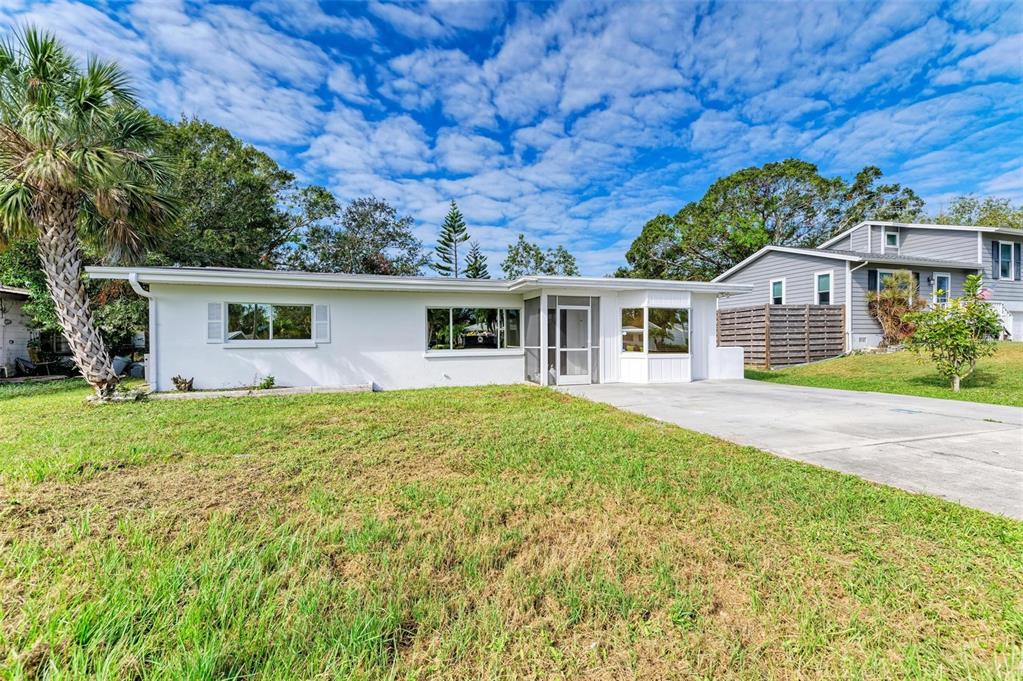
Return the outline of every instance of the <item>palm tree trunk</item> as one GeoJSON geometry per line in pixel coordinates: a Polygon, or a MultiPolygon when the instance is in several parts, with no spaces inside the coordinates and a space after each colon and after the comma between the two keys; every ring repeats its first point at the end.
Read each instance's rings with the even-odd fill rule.
{"type": "Polygon", "coordinates": [[[35,205],[34,218],[39,231],[38,252],[50,293],[54,301],[57,316],[76,363],[86,380],[101,398],[108,397],[118,381],[104,342],[95,325],[82,277],[82,253],[76,230],[78,207],[74,197],[59,193],[50,194],[35,205]]]}

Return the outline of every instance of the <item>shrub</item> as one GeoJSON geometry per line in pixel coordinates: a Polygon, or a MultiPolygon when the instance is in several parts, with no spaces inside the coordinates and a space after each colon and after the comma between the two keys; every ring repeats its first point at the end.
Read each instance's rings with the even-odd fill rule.
{"type": "Polygon", "coordinates": [[[884,281],[884,286],[879,292],[869,291],[866,297],[869,312],[878,322],[882,330],[882,346],[899,345],[913,333],[913,325],[907,316],[926,307],[926,302],[919,296],[914,278],[910,271],[897,271],[884,281]]]}
{"type": "Polygon", "coordinates": [[[906,319],[915,326],[914,333],[905,341],[909,349],[920,354],[927,353],[939,372],[950,380],[952,391],[959,392],[961,381],[972,374],[979,359],[995,352],[995,342],[1002,330],[1000,317],[991,305],[986,302],[981,277],[977,275],[969,275],[964,284],[964,295],[960,298],[951,299],[947,305],[909,314],[906,319]]]}
{"type": "Polygon", "coordinates": [[[275,385],[275,377],[272,375],[268,375],[257,383],[256,388],[260,390],[267,390],[272,389],[275,385]]]}

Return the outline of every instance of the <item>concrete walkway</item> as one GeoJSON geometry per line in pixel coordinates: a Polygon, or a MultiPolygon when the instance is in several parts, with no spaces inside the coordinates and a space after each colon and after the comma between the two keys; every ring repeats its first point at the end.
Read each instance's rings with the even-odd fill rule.
{"type": "Polygon", "coordinates": [[[566,392],[788,457],[911,491],[929,493],[979,509],[1023,520],[1023,409],[948,400],[792,386],[741,380],[652,385],[616,384],[564,387],[566,392]]]}

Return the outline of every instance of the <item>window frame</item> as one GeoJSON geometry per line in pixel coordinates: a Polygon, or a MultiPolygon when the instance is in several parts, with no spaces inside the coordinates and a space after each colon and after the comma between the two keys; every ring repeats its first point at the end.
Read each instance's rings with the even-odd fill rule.
{"type": "Polygon", "coordinates": [[[998,241],[999,251],[998,265],[999,269],[999,279],[1010,280],[1014,280],[1015,269],[1014,254],[1014,242],[1008,241],[998,241]],[[1002,266],[1005,261],[1003,254],[1006,247],[1009,255],[1008,262],[1008,274],[1004,274],[1002,270],[1002,266]]]}
{"type": "Polygon", "coordinates": [[[514,355],[523,354],[525,349],[524,340],[524,329],[523,325],[524,311],[522,306],[506,305],[500,306],[460,305],[426,305],[424,309],[425,333],[424,344],[424,356],[457,356],[514,355]],[[453,323],[453,313],[455,309],[492,310],[497,311],[496,330],[498,348],[454,348],[451,330],[453,323]],[[448,348],[429,348],[430,333],[429,326],[429,315],[431,310],[448,310],[448,348]],[[519,338],[518,346],[502,347],[502,342],[505,342],[507,323],[506,311],[517,311],[519,322],[518,334],[519,338]]]}
{"type": "Polygon", "coordinates": [[[316,315],[315,310],[316,304],[301,302],[255,302],[251,300],[226,300],[221,303],[223,307],[222,319],[223,327],[223,347],[241,348],[248,347],[314,347],[319,343],[315,340],[316,334],[316,315]],[[230,309],[231,305],[252,305],[267,306],[269,310],[268,316],[269,334],[268,339],[230,339],[230,309]],[[299,307],[308,308],[310,317],[310,327],[309,338],[297,339],[293,338],[283,339],[274,338],[274,307],[299,307]]]}
{"type": "Polygon", "coordinates": [[[768,301],[770,305],[785,305],[786,303],[787,286],[785,277],[777,278],[769,280],[768,294],[768,301]],[[775,283],[781,283],[782,290],[781,295],[781,303],[775,303],[774,301],[775,297],[773,293],[775,283]]]}
{"type": "Polygon", "coordinates": [[[651,306],[644,306],[644,342],[645,354],[657,357],[678,357],[689,356],[691,353],[691,307],[673,307],[651,306]],[[677,351],[660,352],[651,350],[649,338],[650,313],[650,309],[659,310],[684,311],[686,319],[686,344],[687,350],[683,352],[677,351]]]}
{"type": "Polygon", "coordinates": [[[949,299],[952,280],[950,272],[936,272],[932,272],[933,281],[932,286],[932,305],[937,306],[942,306],[947,305],[949,299]],[[944,277],[948,279],[948,289],[944,289],[944,300],[938,300],[939,281],[939,277],[944,277]]]}
{"type": "Polygon", "coordinates": [[[882,231],[882,248],[891,248],[900,249],[901,245],[901,237],[899,229],[891,229],[885,226],[882,231]],[[888,235],[893,235],[895,238],[895,243],[892,245],[888,244],[888,235]]]}
{"type": "Polygon", "coordinates": [[[624,310],[642,310],[642,351],[625,350],[621,341],[618,345],[618,351],[621,356],[639,358],[682,358],[691,356],[692,340],[692,306],[670,307],[655,305],[644,304],[640,305],[619,306],[618,311],[618,328],[619,338],[623,338],[624,334],[622,320],[622,314],[624,310]],[[690,348],[688,352],[651,352],[650,348],[648,328],[649,324],[649,309],[680,310],[685,310],[688,324],[688,344],[690,348]]]}
{"type": "Polygon", "coordinates": [[[882,291],[883,275],[886,274],[892,277],[899,270],[887,270],[877,269],[877,277],[876,288],[875,293],[879,293],[882,291]]]}
{"type": "Polygon", "coordinates": [[[643,356],[647,354],[647,337],[646,330],[648,318],[647,307],[644,305],[640,306],[625,306],[619,307],[618,317],[619,325],[619,337],[624,339],[624,326],[622,317],[625,310],[642,310],[642,324],[641,331],[643,340],[642,343],[642,350],[626,350],[624,347],[624,342],[620,340],[619,347],[619,352],[631,356],[643,356]]]}
{"type": "Polygon", "coordinates": [[[821,305],[826,303],[820,303],[820,296],[821,292],[819,288],[819,277],[826,274],[829,278],[829,288],[827,292],[829,297],[828,305],[833,304],[834,292],[835,285],[834,282],[834,270],[832,269],[814,272],[813,276],[813,286],[815,305],[821,305]]]}

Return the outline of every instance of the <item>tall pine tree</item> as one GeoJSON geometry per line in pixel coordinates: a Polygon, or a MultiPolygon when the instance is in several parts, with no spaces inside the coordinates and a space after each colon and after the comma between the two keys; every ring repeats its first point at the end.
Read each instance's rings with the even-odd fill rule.
{"type": "Polygon", "coordinates": [[[472,279],[490,279],[488,268],[487,258],[481,251],[478,242],[473,241],[466,257],[465,277],[472,279]]]}
{"type": "Polygon", "coordinates": [[[429,265],[441,276],[458,278],[460,274],[459,257],[459,245],[467,241],[469,237],[463,217],[453,199],[449,211],[442,225],[435,251],[435,261],[429,265]]]}

